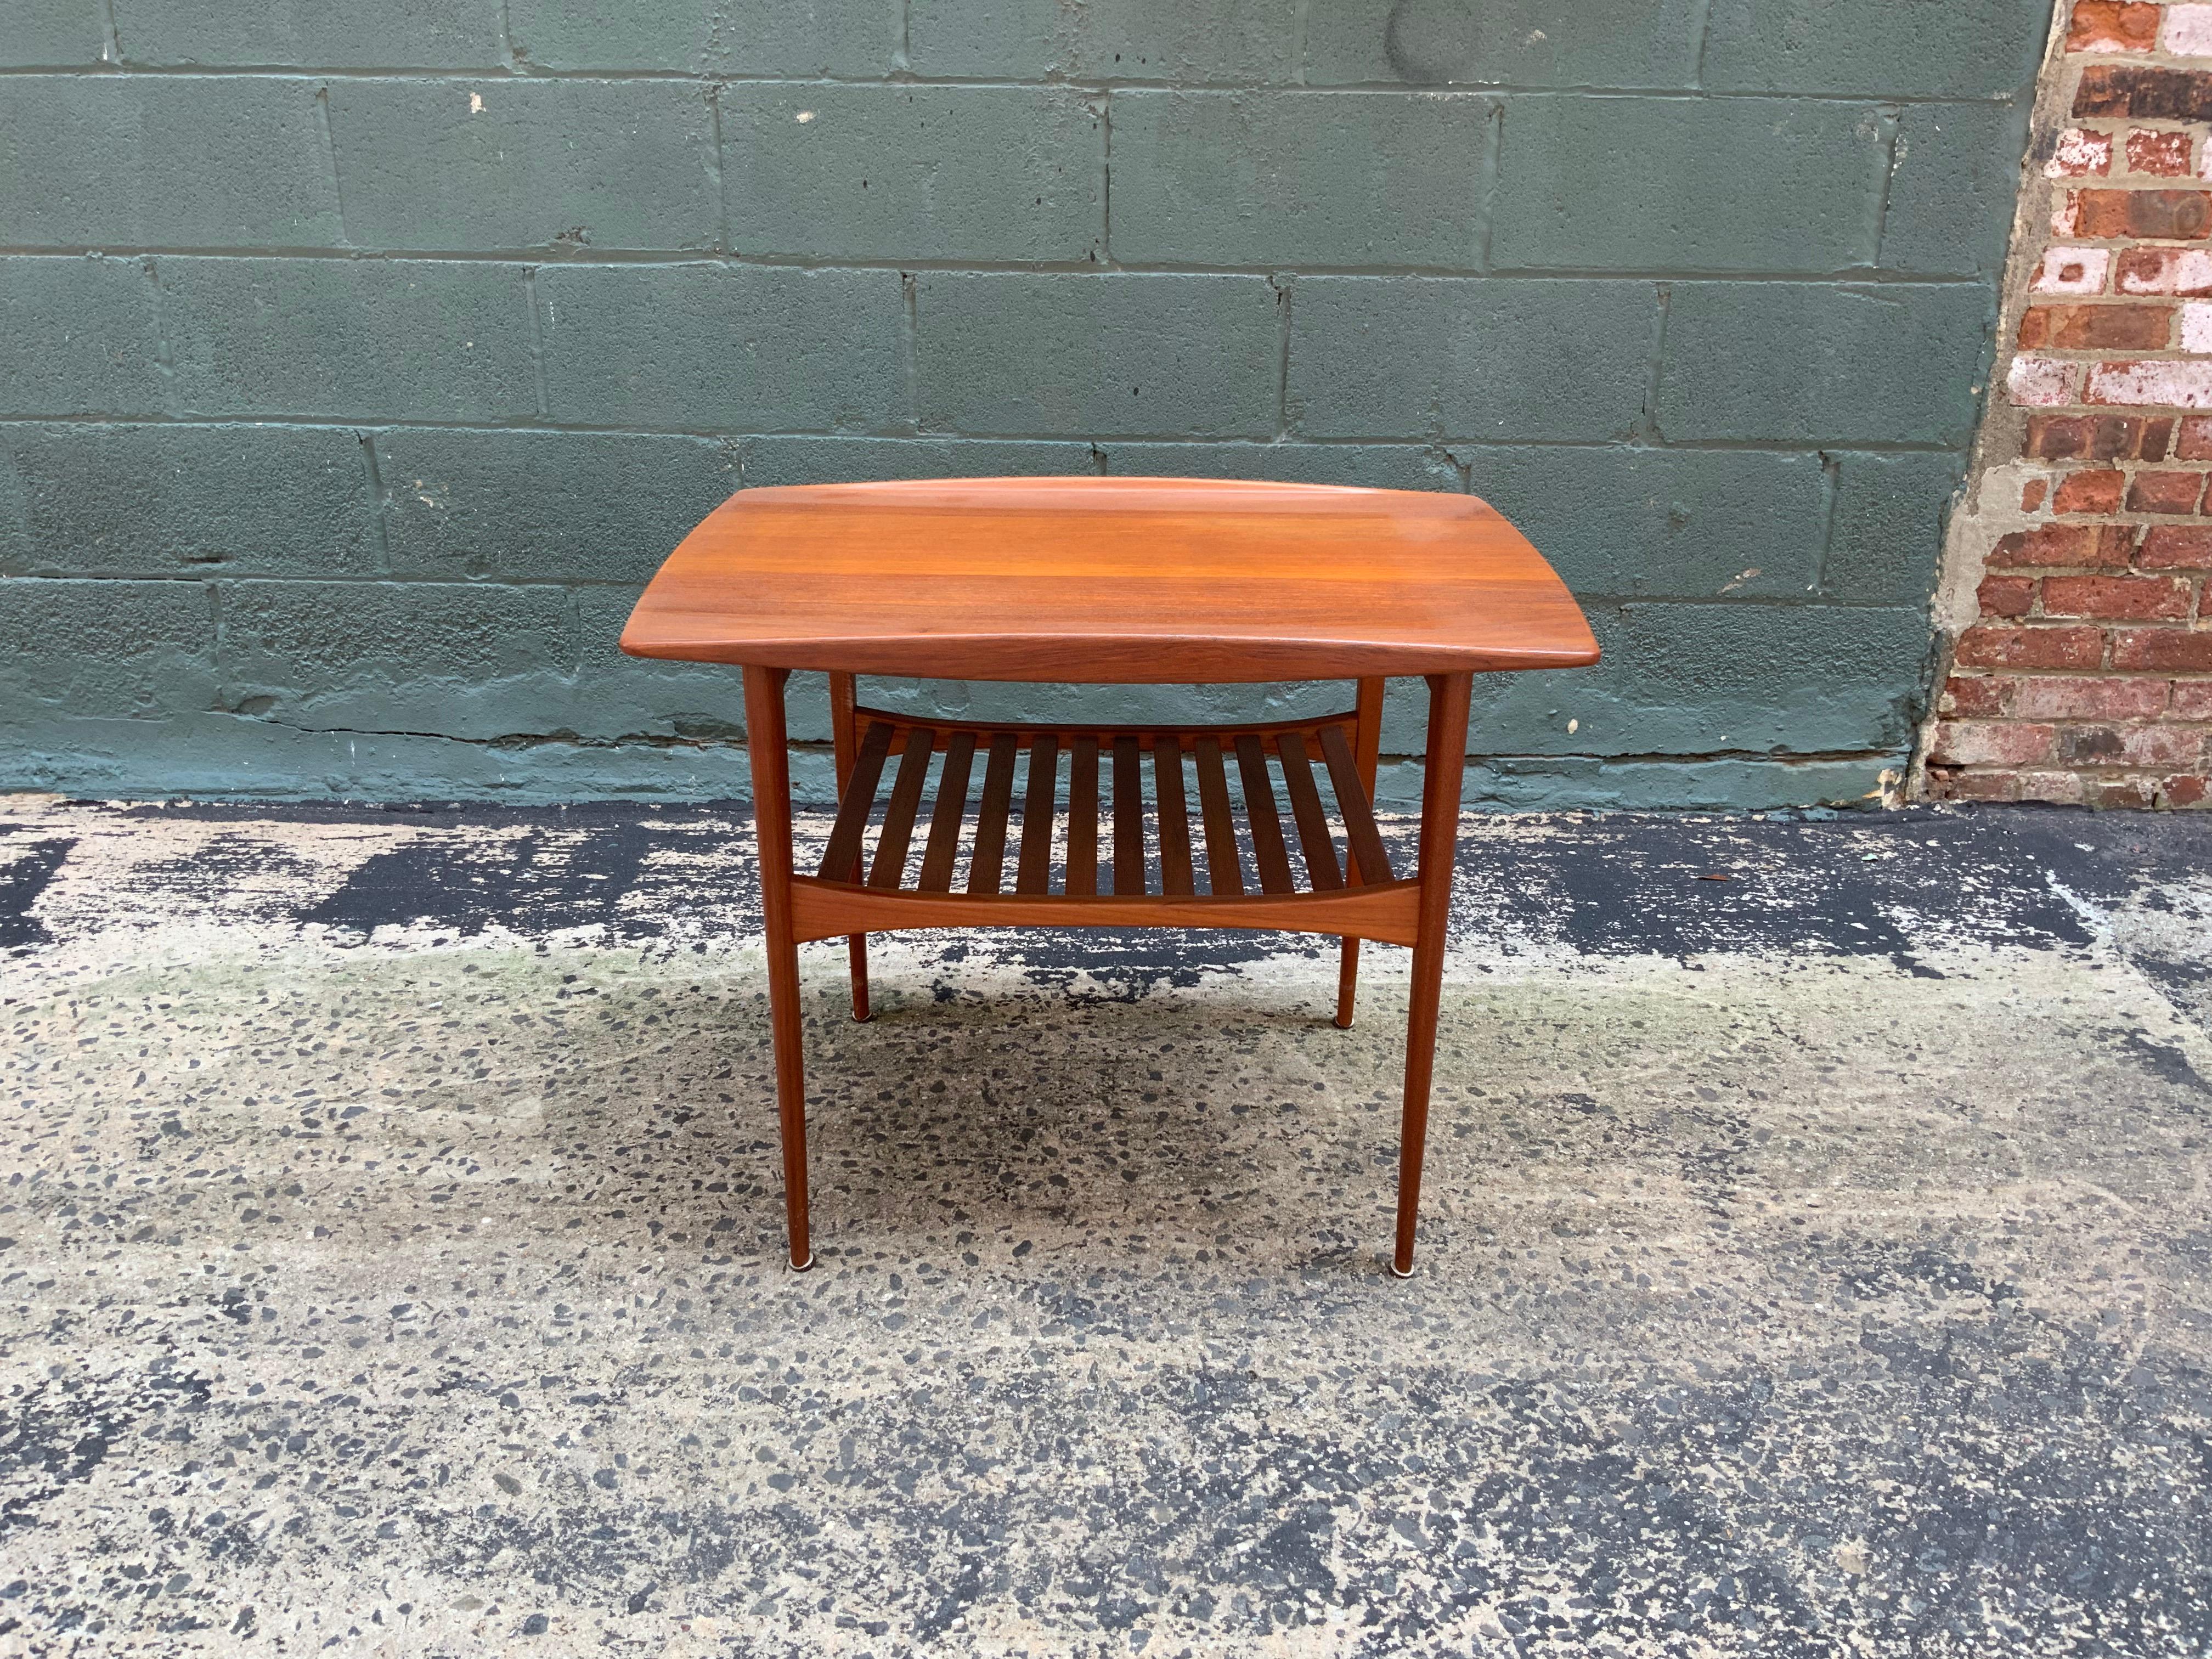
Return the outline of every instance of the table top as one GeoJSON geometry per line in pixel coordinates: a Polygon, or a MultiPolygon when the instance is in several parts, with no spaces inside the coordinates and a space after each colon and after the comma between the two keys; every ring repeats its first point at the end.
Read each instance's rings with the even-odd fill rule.
{"type": "Polygon", "coordinates": [[[1572,596],[1532,545],[1487,503],[1467,495],[1304,484],[1156,478],[1058,477],[833,484],[756,489],[736,494],[689,535],[647,586],[623,634],[622,649],[637,656],[927,678],[1097,683],[1242,682],[1578,666],[1597,660],[1598,647],[1572,596]]]}

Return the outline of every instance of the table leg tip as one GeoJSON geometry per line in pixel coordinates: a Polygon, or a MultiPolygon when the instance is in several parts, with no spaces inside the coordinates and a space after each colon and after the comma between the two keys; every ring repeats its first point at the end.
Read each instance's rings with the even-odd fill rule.
{"type": "Polygon", "coordinates": [[[1390,1271],[1395,1277],[1401,1279],[1409,1279],[1414,1275],[1411,1265],[1401,1267],[1394,1261],[1391,1265],[1390,1271]]]}
{"type": "Polygon", "coordinates": [[[816,1259],[811,1252],[805,1261],[790,1262],[790,1269],[795,1273],[803,1273],[810,1270],[815,1266],[816,1259]]]}

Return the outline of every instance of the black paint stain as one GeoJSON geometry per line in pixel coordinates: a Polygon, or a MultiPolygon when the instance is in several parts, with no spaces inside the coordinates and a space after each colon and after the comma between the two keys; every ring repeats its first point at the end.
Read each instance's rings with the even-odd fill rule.
{"type": "Polygon", "coordinates": [[[33,906],[52,882],[76,844],[76,838],[57,838],[30,842],[10,862],[0,866],[0,951],[52,943],[51,933],[30,913],[33,906]]]}

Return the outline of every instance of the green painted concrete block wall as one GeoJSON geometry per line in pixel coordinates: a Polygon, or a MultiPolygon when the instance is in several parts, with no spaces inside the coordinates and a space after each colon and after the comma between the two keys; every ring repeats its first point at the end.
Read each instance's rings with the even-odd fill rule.
{"type": "MultiPolygon", "coordinates": [[[[1937,544],[1978,408],[2049,0],[685,0],[631,6],[587,0],[15,0],[0,30],[0,785],[87,793],[556,799],[743,793],[742,702],[730,672],[623,659],[613,642],[638,588],[684,531],[733,489],[829,479],[1045,473],[1225,475],[1480,493],[1519,522],[1585,600],[1608,657],[1595,671],[1482,683],[1470,796],[1496,805],[1763,805],[1861,797],[1903,756],[1923,696],[1937,544]]],[[[890,684],[870,694],[902,708],[1167,718],[1335,702],[1337,688],[1068,688],[890,684]]],[[[1419,748],[1419,686],[1393,696],[1388,750],[1419,748]]],[[[816,680],[795,689],[799,735],[825,735],[816,680]]],[[[827,790],[816,752],[797,768],[802,789],[827,790]]]]}

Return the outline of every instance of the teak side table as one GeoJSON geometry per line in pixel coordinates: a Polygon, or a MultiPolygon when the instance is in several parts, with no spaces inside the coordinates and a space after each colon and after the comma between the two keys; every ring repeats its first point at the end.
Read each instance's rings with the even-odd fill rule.
{"type": "Polygon", "coordinates": [[[798,945],[847,936],[855,1018],[868,1018],[866,934],[900,928],[1024,926],[1252,927],[1340,936],[1338,1025],[1349,1025],[1361,939],[1413,947],[1394,1269],[1411,1272],[1473,673],[1589,665],[1598,647],[1574,599],[1535,550],[1493,509],[1470,496],[1310,485],[1152,478],[1067,477],[783,487],[741,491],[703,521],[665,562],[629,617],[621,647],[633,655],[742,665],[763,904],[791,1266],[811,1267],[798,945]],[[1354,679],[1356,708],[1328,717],[1200,729],[922,720],[857,705],[860,675],[1112,684],[1354,679]],[[784,689],[792,669],[828,671],[841,808],[817,872],[793,869],[784,689]],[[1431,690],[1418,872],[1395,870],[1371,812],[1385,677],[1425,675],[1431,690]],[[1100,891],[1101,768],[1111,789],[1106,891],[1100,891]]]}

